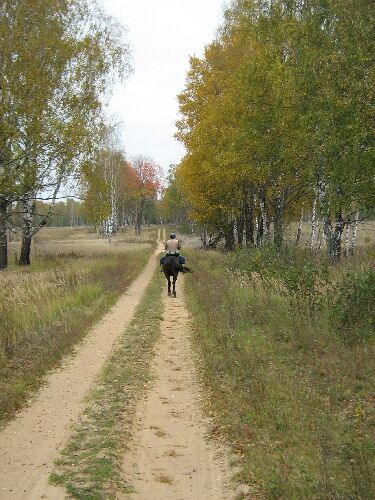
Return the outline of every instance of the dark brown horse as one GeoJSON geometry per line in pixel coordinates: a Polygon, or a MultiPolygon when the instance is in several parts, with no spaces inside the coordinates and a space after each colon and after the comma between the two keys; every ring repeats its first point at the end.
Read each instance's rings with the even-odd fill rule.
{"type": "Polygon", "coordinates": [[[165,257],[162,268],[166,278],[168,281],[168,295],[171,296],[176,297],[176,283],[179,272],[187,272],[180,263],[178,256],[171,255],[165,257]],[[173,289],[171,292],[171,287],[173,284],[173,289]],[[170,281],[172,277],[172,282],[170,281]]]}

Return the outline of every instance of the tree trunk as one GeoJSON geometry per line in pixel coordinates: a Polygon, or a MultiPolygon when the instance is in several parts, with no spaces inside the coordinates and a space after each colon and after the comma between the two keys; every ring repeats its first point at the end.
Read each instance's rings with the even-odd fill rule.
{"type": "Polygon", "coordinates": [[[257,246],[260,246],[263,242],[263,240],[268,238],[268,230],[269,226],[267,214],[266,209],[266,196],[265,191],[262,187],[259,194],[259,201],[260,215],[258,228],[257,241],[257,246]]]}
{"type": "Polygon", "coordinates": [[[268,221],[266,209],[266,196],[264,190],[261,190],[260,194],[259,199],[260,210],[263,228],[263,236],[266,237],[269,225],[268,227],[268,221]]]}
{"type": "Polygon", "coordinates": [[[143,197],[140,202],[139,206],[136,212],[135,221],[135,229],[136,235],[141,235],[141,227],[145,205],[145,200],[143,197]]]}
{"type": "Polygon", "coordinates": [[[237,218],[236,222],[237,234],[237,238],[238,244],[241,248],[243,245],[244,225],[244,210],[242,209],[240,216],[237,218]]]}
{"type": "Polygon", "coordinates": [[[5,199],[0,198],[0,270],[4,269],[8,266],[7,245],[7,212],[8,204],[5,199]]]}
{"type": "Polygon", "coordinates": [[[310,245],[310,249],[313,250],[316,244],[317,240],[318,225],[317,210],[318,193],[316,188],[315,192],[313,206],[312,210],[311,227],[310,245]]]}
{"type": "Polygon", "coordinates": [[[334,241],[334,261],[337,262],[340,260],[341,256],[341,252],[342,236],[344,228],[344,221],[342,212],[340,211],[336,216],[335,222],[334,241]]]}
{"type": "Polygon", "coordinates": [[[23,217],[22,236],[22,240],[20,256],[19,263],[21,265],[30,265],[30,259],[31,245],[33,233],[33,224],[32,226],[33,219],[32,212],[35,207],[35,203],[28,200],[23,201],[23,217]]]}
{"type": "Polygon", "coordinates": [[[281,248],[283,241],[283,224],[282,215],[283,214],[278,211],[276,211],[274,217],[274,244],[277,248],[281,248]]]}
{"type": "Polygon", "coordinates": [[[350,255],[353,256],[354,254],[355,247],[356,243],[357,232],[359,219],[359,211],[358,213],[357,211],[356,216],[353,226],[352,234],[352,238],[350,248],[350,255]]]}
{"type": "Polygon", "coordinates": [[[324,225],[322,220],[322,228],[319,227],[317,235],[318,246],[317,247],[319,251],[320,251],[325,241],[324,225]]]}
{"type": "MultiPolygon", "coordinates": [[[[262,239],[263,233],[261,226],[261,219],[257,214],[255,217],[255,243],[257,247],[259,247],[262,239]]],[[[254,210],[257,210],[257,196],[255,191],[254,189],[254,194],[253,198],[254,204],[254,210]]]]}
{"type": "Polygon", "coordinates": [[[296,242],[296,246],[299,246],[300,244],[302,231],[304,212],[304,208],[302,205],[301,214],[301,215],[297,231],[296,242]]]}
{"type": "Polygon", "coordinates": [[[349,221],[346,225],[345,232],[345,236],[344,253],[345,257],[348,257],[350,253],[350,242],[349,244],[350,238],[350,225],[349,221]]]}
{"type": "Polygon", "coordinates": [[[276,197],[274,209],[274,243],[277,248],[281,248],[283,241],[283,228],[284,206],[284,196],[281,194],[276,197]]]}
{"type": "Polygon", "coordinates": [[[257,226],[256,243],[257,247],[261,246],[261,245],[263,241],[264,233],[264,228],[263,219],[261,216],[258,220],[257,218],[257,226]]]}
{"type": "Polygon", "coordinates": [[[327,245],[327,254],[330,260],[334,263],[339,262],[341,257],[341,249],[342,235],[344,227],[344,223],[341,211],[336,214],[335,221],[335,228],[333,229],[330,222],[326,216],[323,221],[324,228],[324,232],[327,245]]]}
{"type": "Polygon", "coordinates": [[[136,215],[135,222],[135,234],[139,236],[140,234],[141,236],[141,216],[138,212],[136,215]]]}
{"type": "Polygon", "coordinates": [[[11,228],[9,230],[9,242],[11,243],[13,252],[14,263],[17,264],[18,264],[18,256],[16,240],[15,235],[16,235],[16,231],[11,228]]]}
{"type": "MultiPolygon", "coordinates": [[[[326,241],[327,249],[327,253],[330,258],[331,256],[333,251],[332,244],[333,239],[332,234],[333,233],[332,229],[331,224],[327,216],[324,216],[322,222],[323,226],[323,230],[324,240],[326,241]]],[[[323,236],[322,239],[323,241],[323,236]]]]}
{"type": "Polygon", "coordinates": [[[206,250],[208,245],[207,244],[207,226],[208,225],[204,224],[201,227],[200,236],[204,249],[206,250]]]}
{"type": "Polygon", "coordinates": [[[28,235],[23,235],[22,237],[22,241],[20,257],[19,262],[20,265],[30,265],[30,257],[31,247],[32,237],[28,235]]]}
{"type": "MultiPolygon", "coordinates": [[[[331,218],[331,211],[329,207],[329,201],[326,197],[326,183],[321,179],[318,184],[318,193],[321,210],[323,214],[322,222],[323,228],[323,232],[327,248],[327,254],[329,258],[333,263],[337,263],[340,259],[341,255],[341,249],[342,235],[344,228],[344,223],[342,211],[340,208],[336,213],[335,218],[335,228],[332,227],[331,218]]],[[[337,189],[337,196],[340,197],[340,191],[337,189]]]]}
{"type": "Polygon", "coordinates": [[[225,228],[224,230],[225,246],[224,245],[225,250],[234,250],[235,246],[234,226],[234,222],[230,222],[225,228]]]}
{"type": "Polygon", "coordinates": [[[140,216],[138,208],[135,213],[134,219],[135,235],[137,235],[137,237],[140,233],[140,216]]]}
{"type": "Polygon", "coordinates": [[[245,230],[246,246],[249,247],[254,246],[254,192],[253,188],[248,189],[250,190],[245,190],[244,214],[245,224],[245,230]]]}

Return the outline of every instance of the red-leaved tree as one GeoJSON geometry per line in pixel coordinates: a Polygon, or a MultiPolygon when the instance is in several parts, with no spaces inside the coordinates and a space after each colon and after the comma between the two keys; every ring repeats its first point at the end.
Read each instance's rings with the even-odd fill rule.
{"type": "Polygon", "coordinates": [[[138,155],[132,159],[132,161],[124,166],[125,186],[127,193],[126,198],[132,202],[134,211],[135,232],[138,236],[141,232],[141,228],[146,202],[148,200],[157,200],[163,188],[163,179],[161,167],[154,162],[151,158],[142,155],[138,155]]]}

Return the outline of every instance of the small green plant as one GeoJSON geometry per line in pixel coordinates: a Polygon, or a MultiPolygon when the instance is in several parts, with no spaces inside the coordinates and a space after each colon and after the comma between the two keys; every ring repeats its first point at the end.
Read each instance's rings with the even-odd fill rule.
{"type": "Polygon", "coordinates": [[[347,272],[334,288],[334,301],[331,314],[335,326],[342,337],[349,341],[360,341],[375,336],[375,270],[369,270],[365,272],[347,272]]]}

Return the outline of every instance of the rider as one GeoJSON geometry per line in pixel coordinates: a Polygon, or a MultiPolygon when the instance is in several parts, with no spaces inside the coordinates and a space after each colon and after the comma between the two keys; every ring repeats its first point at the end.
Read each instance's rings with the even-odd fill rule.
{"type": "Polygon", "coordinates": [[[180,254],[181,245],[178,239],[176,239],[176,233],[172,232],[170,235],[170,239],[166,241],[165,246],[165,256],[163,256],[160,260],[160,264],[162,265],[166,256],[174,255],[178,257],[179,261],[179,262],[182,266],[186,263],[186,259],[181,255],[180,254]]]}

